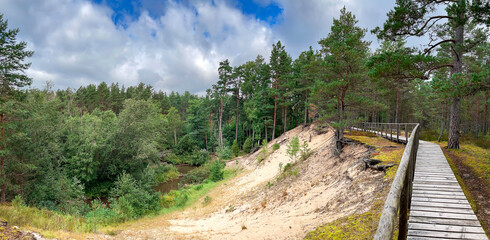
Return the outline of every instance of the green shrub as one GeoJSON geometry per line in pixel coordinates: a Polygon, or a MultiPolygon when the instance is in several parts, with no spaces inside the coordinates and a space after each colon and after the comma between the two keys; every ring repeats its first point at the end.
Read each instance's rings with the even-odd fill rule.
{"type": "Polygon", "coordinates": [[[300,150],[299,138],[297,136],[290,140],[290,141],[287,147],[287,153],[291,158],[294,162],[295,161],[299,150],[300,150]]]}
{"type": "Polygon", "coordinates": [[[179,141],[175,149],[174,150],[175,154],[180,155],[188,155],[193,152],[197,150],[197,143],[194,139],[194,138],[189,135],[184,135],[179,141]]]}
{"type": "Polygon", "coordinates": [[[160,166],[155,170],[156,180],[159,183],[161,183],[177,178],[179,175],[180,174],[175,166],[171,164],[165,164],[160,166]]]}
{"type": "Polygon", "coordinates": [[[217,154],[220,159],[224,160],[228,160],[232,158],[232,152],[230,147],[226,146],[217,149],[217,154]]]}
{"type": "Polygon", "coordinates": [[[279,150],[278,149],[280,148],[280,144],[276,143],[275,144],[274,143],[272,147],[273,151],[279,150]]]}
{"type": "Polygon", "coordinates": [[[249,153],[251,152],[252,148],[253,141],[250,137],[246,139],[242,147],[244,152],[248,154],[249,153]]]}
{"type": "Polygon", "coordinates": [[[210,174],[210,164],[208,163],[200,167],[193,169],[183,176],[179,181],[179,185],[185,186],[183,185],[198,184],[203,183],[205,180],[209,178],[210,174]]]}
{"type": "Polygon", "coordinates": [[[212,198],[208,196],[205,196],[204,201],[203,199],[202,205],[205,206],[209,204],[212,200],[212,198]]]}
{"type": "Polygon", "coordinates": [[[175,165],[184,163],[185,162],[185,158],[182,156],[178,156],[174,153],[169,153],[165,158],[164,160],[171,163],[175,165]]]}
{"type": "Polygon", "coordinates": [[[259,163],[266,159],[267,158],[269,154],[268,152],[267,143],[266,139],[265,139],[262,141],[261,150],[260,154],[258,154],[257,159],[259,163]]]}
{"type": "Polygon", "coordinates": [[[189,199],[189,195],[187,191],[189,190],[172,190],[168,193],[164,195],[160,198],[160,203],[161,207],[165,208],[176,207],[181,207],[185,205],[189,199]]]}
{"type": "Polygon", "coordinates": [[[215,160],[212,164],[211,167],[210,171],[211,171],[209,179],[212,181],[216,182],[223,179],[223,167],[219,160],[215,160]]]}
{"type": "Polygon", "coordinates": [[[300,155],[300,159],[303,161],[307,159],[311,156],[312,153],[311,150],[308,145],[306,141],[305,140],[302,146],[301,145],[300,155]]]}
{"type": "Polygon", "coordinates": [[[27,206],[25,204],[25,203],[20,195],[16,195],[14,199],[13,199],[11,203],[14,208],[19,208],[27,206]]]}
{"type": "Polygon", "coordinates": [[[233,144],[231,149],[234,157],[237,157],[239,154],[240,149],[236,140],[235,141],[234,139],[233,144]]]}
{"type": "Polygon", "coordinates": [[[195,166],[199,166],[204,164],[210,159],[209,154],[206,149],[202,149],[199,151],[197,151],[193,153],[190,159],[190,164],[195,166]]]}
{"type": "Polygon", "coordinates": [[[292,168],[292,164],[291,163],[287,163],[284,167],[284,168],[283,172],[287,172],[288,171],[292,168]]]}
{"type": "Polygon", "coordinates": [[[111,206],[118,216],[120,221],[126,221],[149,213],[158,211],[160,209],[158,193],[156,193],[151,189],[147,189],[139,183],[129,174],[123,173],[118,178],[113,189],[111,191],[110,196],[111,206]]]}

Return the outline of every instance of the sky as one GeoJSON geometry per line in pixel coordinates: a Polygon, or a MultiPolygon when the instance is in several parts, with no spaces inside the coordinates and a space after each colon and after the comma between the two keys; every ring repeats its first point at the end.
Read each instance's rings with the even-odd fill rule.
{"type": "Polygon", "coordinates": [[[33,79],[32,87],[43,89],[47,81],[53,82],[55,89],[77,88],[90,84],[97,84],[103,81],[128,86],[136,85],[141,82],[152,85],[156,90],[181,92],[188,91],[194,94],[202,94],[218,80],[217,68],[220,62],[228,58],[232,66],[236,66],[255,59],[258,53],[268,59],[273,43],[281,41],[290,55],[295,58],[310,46],[318,50],[318,41],[328,35],[334,18],[338,18],[342,7],[354,13],[359,21],[358,25],[368,29],[366,40],[372,41],[371,49],[376,49],[380,42],[369,31],[377,26],[381,26],[386,19],[386,13],[394,7],[395,0],[187,0],[138,0],[134,1],[114,0],[0,0],[0,11],[8,21],[10,28],[19,28],[18,40],[27,42],[29,50],[36,52],[29,60],[32,64],[26,74],[33,79]]]}

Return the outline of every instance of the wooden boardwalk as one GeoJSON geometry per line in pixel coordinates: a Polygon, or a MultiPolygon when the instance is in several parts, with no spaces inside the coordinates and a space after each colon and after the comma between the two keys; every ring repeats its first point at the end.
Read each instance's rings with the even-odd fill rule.
{"type": "MultiPolygon", "coordinates": [[[[408,224],[408,232],[407,239],[413,240],[446,239],[474,239],[489,240],[486,235],[463,192],[439,145],[429,142],[420,140],[416,160],[408,224]]],[[[396,136],[371,130],[367,130],[390,140],[396,140],[396,136]]],[[[403,136],[399,136],[397,141],[406,143],[407,139],[403,136]]],[[[356,130],[363,130],[358,128],[353,128],[356,130]]]]}
{"type": "Polygon", "coordinates": [[[424,141],[419,141],[419,146],[417,154],[408,227],[408,239],[488,239],[456,179],[439,145],[424,141]]]}

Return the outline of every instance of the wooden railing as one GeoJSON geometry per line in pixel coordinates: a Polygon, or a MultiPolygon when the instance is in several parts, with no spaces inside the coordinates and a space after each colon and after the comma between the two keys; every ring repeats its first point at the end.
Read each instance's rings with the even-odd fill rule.
{"type": "Polygon", "coordinates": [[[384,123],[362,122],[364,123],[359,123],[352,126],[352,129],[362,131],[371,132],[381,136],[395,142],[403,143],[407,143],[410,136],[410,132],[409,131],[413,129],[419,123],[384,123]]]}
{"type": "Polygon", "coordinates": [[[377,134],[395,141],[400,142],[400,128],[404,126],[405,132],[406,146],[396,174],[390,189],[390,191],[386,200],[374,239],[379,240],[391,240],[393,237],[393,233],[395,226],[395,222],[398,217],[399,228],[398,239],[406,239],[408,229],[408,214],[410,207],[410,202],[412,191],[412,185],[414,174],[417,153],[419,142],[420,125],[411,123],[392,124],[392,123],[362,123],[352,128],[357,130],[373,132],[377,134]],[[407,128],[410,125],[415,125],[411,133],[408,133],[407,128]],[[393,136],[394,128],[397,134],[393,136]]]}

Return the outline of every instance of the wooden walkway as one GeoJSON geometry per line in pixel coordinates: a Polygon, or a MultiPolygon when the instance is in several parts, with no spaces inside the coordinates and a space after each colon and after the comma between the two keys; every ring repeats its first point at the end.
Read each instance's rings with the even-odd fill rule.
{"type": "MultiPolygon", "coordinates": [[[[439,145],[429,142],[420,140],[416,160],[412,194],[408,224],[408,232],[407,239],[413,240],[446,239],[470,239],[489,240],[486,235],[463,192],[439,145]]],[[[386,136],[377,131],[367,130],[390,140],[396,140],[396,136],[386,136]]],[[[407,139],[403,136],[398,136],[399,142],[407,142],[407,139]]],[[[353,128],[356,130],[363,130],[358,128],[353,128]]]]}
{"type": "Polygon", "coordinates": [[[408,239],[488,239],[466,198],[453,173],[439,145],[424,141],[419,141],[414,178],[408,227],[408,239]]]}

